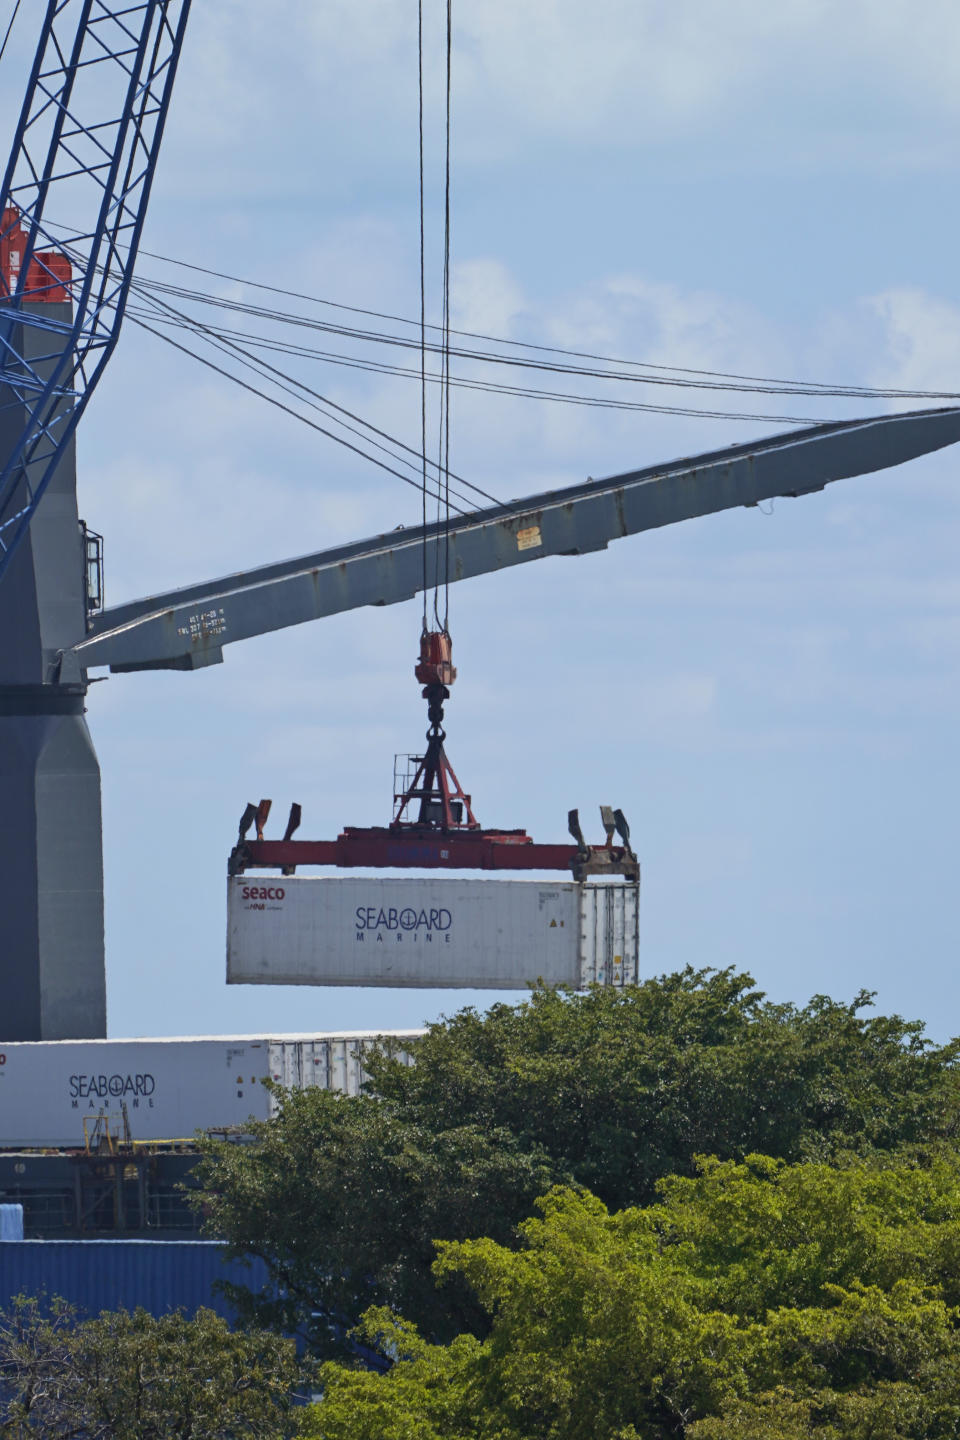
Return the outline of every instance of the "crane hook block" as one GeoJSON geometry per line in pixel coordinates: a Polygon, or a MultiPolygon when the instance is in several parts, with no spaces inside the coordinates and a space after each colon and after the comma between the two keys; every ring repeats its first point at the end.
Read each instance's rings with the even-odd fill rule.
{"type": "Polygon", "coordinates": [[[415,668],[416,679],[423,686],[439,685],[449,687],[456,680],[457,670],[452,664],[452,642],[449,633],[445,631],[423,631],[420,643],[420,659],[415,668]]]}

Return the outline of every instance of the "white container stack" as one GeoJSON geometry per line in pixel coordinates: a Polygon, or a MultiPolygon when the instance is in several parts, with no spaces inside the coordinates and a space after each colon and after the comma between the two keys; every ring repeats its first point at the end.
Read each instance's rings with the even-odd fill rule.
{"type": "MultiPolygon", "coordinates": [[[[274,1115],[277,1103],[261,1082],[267,1076],[289,1089],[322,1088],[355,1095],[366,1077],[362,1062],[363,1052],[378,1042],[378,1032],[334,1033],[321,1035],[253,1036],[30,1042],[0,1044],[0,1149],[45,1148],[81,1148],[99,1117],[107,1118],[112,1136],[123,1134],[124,1108],[133,1141],[191,1139],[198,1130],[241,1129],[250,1118],[264,1120],[274,1115]]],[[[402,1046],[423,1031],[381,1032],[402,1046]]]]}

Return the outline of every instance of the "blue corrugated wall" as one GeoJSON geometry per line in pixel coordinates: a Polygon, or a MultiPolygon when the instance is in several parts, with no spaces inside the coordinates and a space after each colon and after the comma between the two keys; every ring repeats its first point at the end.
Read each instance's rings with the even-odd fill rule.
{"type": "Polygon", "coordinates": [[[104,1310],[144,1308],[156,1318],[182,1307],[191,1316],[199,1306],[209,1307],[232,1322],[235,1316],[223,1297],[213,1291],[215,1280],[229,1280],[258,1290],[266,1281],[267,1273],[262,1260],[253,1259],[249,1268],[238,1261],[224,1262],[224,1245],[210,1241],[70,1240],[0,1241],[0,1310],[16,1295],[62,1297],[88,1317],[104,1310]]]}

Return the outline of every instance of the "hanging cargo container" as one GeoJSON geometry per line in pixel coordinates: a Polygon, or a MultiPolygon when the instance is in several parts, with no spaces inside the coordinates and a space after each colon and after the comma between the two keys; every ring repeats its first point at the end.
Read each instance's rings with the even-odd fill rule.
{"type": "MultiPolygon", "coordinates": [[[[82,1147],[99,1120],[106,1119],[112,1136],[123,1136],[125,1111],[133,1141],[191,1139],[198,1130],[241,1129],[250,1118],[265,1120],[275,1113],[276,1101],[260,1081],[268,1077],[291,1089],[319,1087],[356,1095],[365,1077],[361,1053],[378,1042],[379,1032],[341,1033],[319,1035],[15,1042],[0,1046],[0,1149],[82,1147]]],[[[401,1047],[422,1031],[381,1032],[401,1047]]]]}
{"type": "Polygon", "coordinates": [[[242,874],[228,880],[227,982],[233,983],[523,989],[536,981],[580,989],[592,983],[621,987],[638,979],[638,884],[623,884],[460,879],[261,877],[242,874]]]}

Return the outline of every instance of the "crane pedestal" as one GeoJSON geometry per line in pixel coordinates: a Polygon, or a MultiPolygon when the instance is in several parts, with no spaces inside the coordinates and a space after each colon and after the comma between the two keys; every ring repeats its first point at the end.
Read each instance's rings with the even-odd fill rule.
{"type": "Polygon", "coordinates": [[[103,920],[103,881],[99,766],[84,716],[82,694],[49,697],[6,686],[0,690],[0,891],[3,909],[0,954],[0,1038],[4,1041],[103,1037],[106,1033],[103,920]]]}

